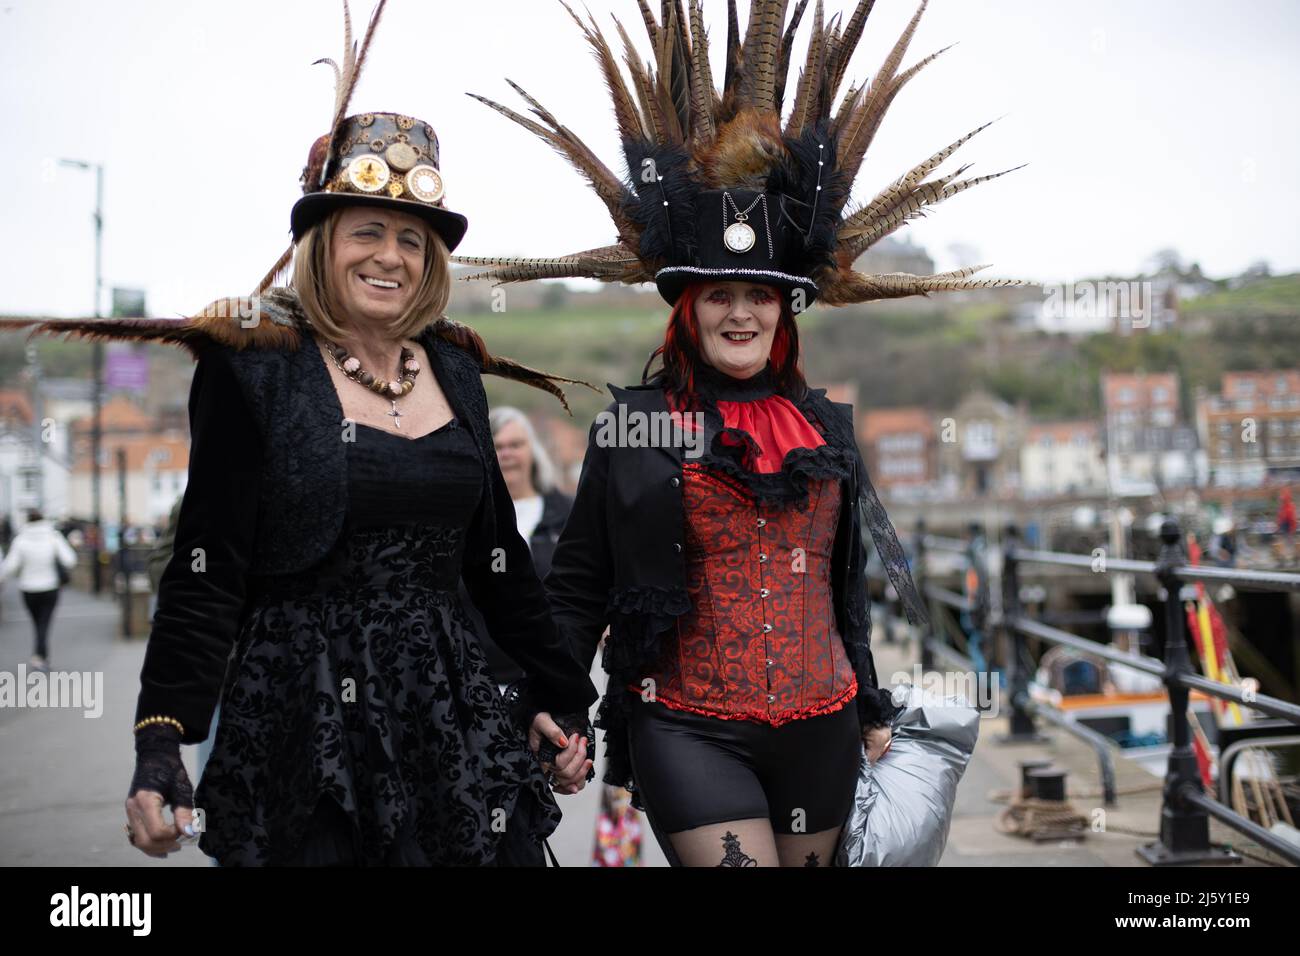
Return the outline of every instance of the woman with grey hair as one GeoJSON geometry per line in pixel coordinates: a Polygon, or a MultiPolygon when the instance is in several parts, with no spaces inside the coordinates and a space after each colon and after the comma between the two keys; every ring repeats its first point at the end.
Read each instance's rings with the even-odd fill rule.
{"type": "MultiPolygon", "coordinates": [[[[554,548],[570,512],[572,499],[557,489],[557,470],[527,416],[520,408],[501,406],[491,410],[489,420],[498,459],[514,508],[519,534],[529,546],[538,577],[543,579],[549,571],[554,548]]],[[[494,642],[485,624],[476,628],[492,675],[502,689],[525,676],[521,667],[494,642]]]]}

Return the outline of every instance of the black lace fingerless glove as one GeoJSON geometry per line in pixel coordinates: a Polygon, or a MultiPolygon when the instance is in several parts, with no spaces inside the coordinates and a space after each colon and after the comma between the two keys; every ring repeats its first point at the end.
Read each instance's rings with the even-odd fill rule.
{"type": "MultiPolygon", "coordinates": [[[[528,678],[524,677],[508,685],[503,697],[505,704],[513,722],[520,728],[526,739],[536,715],[546,709],[538,704],[528,678]]],[[[588,757],[593,759],[593,766],[589,769],[586,779],[590,782],[594,777],[594,759],[595,737],[594,726],[586,714],[559,715],[551,714],[568,738],[574,735],[586,735],[588,742],[588,757]]],[[[560,750],[550,741],[544,738],[540,741],[537,757],[540,763],[553,763],[560,750]]]]}
{"type": "MultiPolygon", "coordinates": [[[[587,758],[592,760],[592,766],[588,771],[585,779],[589,782],[595,777],[595,730],[591,720],[584,714],[574,714],[570,715],[551,715],[570,740],[575,736],[585,736],[587,740],[587,758]]],[[[560,751],[551,742],[544,739],[539,747],[538,758],[543,762],[553,762],[560,751]]]]}
{"type": "Polygon", "coordinates": [[[154,791],[162,795],[164,802],[174,810],[177,806],[194,807],[193,789],[180,756],[181,734],[175,727],[164,724],[151,724],[135,732],[136,765],[128,796],[133,796],[140,790],[154,791]]]}
{"type": "Polygon", "coordinates": [[[864,730],[892,725],[892,718],[903,708],[893,703],[892,689],[865,687],[860,689],[857,699],[857,703],[860,726],[864,730]]]}

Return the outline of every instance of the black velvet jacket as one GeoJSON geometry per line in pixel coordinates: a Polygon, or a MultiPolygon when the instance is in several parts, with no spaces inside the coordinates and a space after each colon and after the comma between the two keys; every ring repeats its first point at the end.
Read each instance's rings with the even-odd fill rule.
{"type": "MultiPolygon", "coordinates": [[[[249,576],[282,574],[310,567],[327,554],[342,531],[346,510],[347,468],[342,408],[324,360],[305,326],[299,348],[235,348],[214,342],[201,345],[189,401],[192,440],[188,482],[177,525],[173,555],[161,577],[157,607],[142,673],[136,720],[155,715],[172,716],[184,725],[184,744],[205,739],[246,606],[249,576]]],[[[429,373],[435,375],[455,413],[473,435],[485,467],[483,497],[469,529],[462,577],[497,641],[529,671],[535,706],[558,714],[585,714],[598,695],[585,670],[577,664],[556,630],[528,548],[516,529],[513,505],[497,463],[479,365],[471,355],[441,338],[430,325],[417,337],[427,352],[429,373]],[[493,571],[493,550],[504,549],[504,570],[493,571]]]]}
{"type": "MultiPolygon", "coordinates": [[[[589,667],[605,626],[610,628],[602,664],[611,677],[597,724],[607,730],[607,783],[634,789],[626,749],[627,683],[639,681],[641,668],[656,658],[662,642],[690,606],[686,589],[685,526],[682,490],[683,447],[601,447],[597,440],[598,423],[593,423],[573,510],[556,549],[545,583],[556,623],[580,660],[589,667]]],[[[819,388],[795,403],[809,420],[820,426],[828,446],[803,453],[793,453],[780,476],[742,476],[715,437],[699,462],[742,477],[756,495],[765,500],[797,500],[802,476],[839,476],[843,498],[833,551],[833,593],[836,622],[859,685],[858,710],[863,727],[885,723],[895,710],[887,692],[880,691],[869,643],[871,624],[865,574],[866,555],[858,500],[866,510],[866,524],[911,621],[918,623],[926,618],[904,555],[866,473],[854,436],[851,406],[830,402],[819,388]]],[[[629,388],[608,387],[616,400],[606,409],[617,416],[620,403],[631,413],[668,414],[664,389],[654,382],[629,388]]],[[[716,406],[705,415],[720,424],[716,406]]]]}

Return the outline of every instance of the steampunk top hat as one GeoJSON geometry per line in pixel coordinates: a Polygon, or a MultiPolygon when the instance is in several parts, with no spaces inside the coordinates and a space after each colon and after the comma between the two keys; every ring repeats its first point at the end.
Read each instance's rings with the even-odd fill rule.
{"type": "Polygon", "coordinates": [[[375,112],[346,116],[347,110],[387,0],[378,0],[359,46],[354,40],[348,0],[344,0],[344,50],[340,63],[326,57],[315,62],[328,64],[335,72],[335,96],[329,130],[312,144],[300,180],[304,194],[293,206],[290,218],[292,242],[253,291],[256,296],[270,288],[293,260],[294,246],[314,226],[335,210],[348,205],[385,206],[422,217],[451,250],[461,241],[467,229],[467,217],[445,208],[445,190],[437,136],[429,123],[403,114],[375,112]]]}
{"type": "Polygon", "coordinates": [[[440,167],[438,139],[431,124],[404,115],[392,113],[366,113],[344,118],[333,136],[323,135],[313,145],[301,178],[304,194],[294,205],[291,215],[291,230],[296,243],[307,230],[335,210],[349,204],[384,206],[413,214],[425,219],[450,249],[454,249],[467,231],[467,217],[444,208],[445,187],[440,167]]]}

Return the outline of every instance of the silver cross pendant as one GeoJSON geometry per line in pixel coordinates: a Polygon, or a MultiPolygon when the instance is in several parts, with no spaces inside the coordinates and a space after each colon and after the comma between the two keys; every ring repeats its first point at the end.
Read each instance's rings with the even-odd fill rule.
{"type": "Polygon", "coordinates": [[[391,401],[392,409],[388,414],[389,416],[394,418],[395,427],[400,428],[400,418],[401,414],[396,405],[396,401],[391,401]]]}

